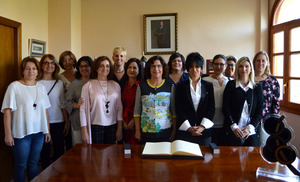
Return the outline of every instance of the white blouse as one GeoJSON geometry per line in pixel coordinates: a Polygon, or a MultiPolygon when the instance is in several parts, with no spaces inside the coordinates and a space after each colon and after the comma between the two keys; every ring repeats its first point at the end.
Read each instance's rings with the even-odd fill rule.
{"type": "Polygon", "coordinates": [[[48,133],[48,127],[47,122],[46,109],[50,107],[51,105],[44,85],[38,83],[34,86],[27,86],[22,84],[18,81],[14,81],[9,85],[5,94],[1,111],[3,114],[5,109],[10,108],[12,112],[12,136],[15,138],[22,138],[28,135],[43,132],[44,134],[48,133]],[[36,107],[32,106],[36,103],[36,107]]]}
{"type": "Polygon", "coordinates": [[[48,110],[49,116],[49,122],[52,123],[59,123],[64,122],[64,119],[61,108],[62,109],[66,108],[65,107],[65,103],[64,86],[62,81],[60,80],[58,80],[54,87],[53,86],[56,81],[57,80],[40,80],[39,83],[45,86],[47,94],[49,92],[52,87],[53,87],[53,88],[50,93],[48,96],[50,101],[51,106],[48,110]]]}

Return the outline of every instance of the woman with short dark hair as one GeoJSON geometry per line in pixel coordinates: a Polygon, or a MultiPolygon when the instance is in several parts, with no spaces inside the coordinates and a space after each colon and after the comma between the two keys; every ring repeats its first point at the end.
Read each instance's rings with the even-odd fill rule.
{"type": "Polygon", "coordinates": [[[212,84],[200,78],[204,63],[204,59],[198,52],[194,52],[187,55],[186,66],[189,73],[189,79],[185,81],[178,84],[176,91],[176,111],[178,124],[177,125],[178,130],[176,139],[179,139],[197,143],[200,145],[209,145],[211,142],[211,128],[214,124],[212,121],[214,116],[215,110],[215,106],[213,88],[212,84]]]}
{"type": "Polygon", "coordinates": [[[184,81],[188,79],[189,77],[188,73],[185,72],[185,60],[184,56],[179,53],[174,53],[170,56],[168,64],[169,69],[169,73],[166,79],[170,82],[176,86],[179,83],[184,81]]]}

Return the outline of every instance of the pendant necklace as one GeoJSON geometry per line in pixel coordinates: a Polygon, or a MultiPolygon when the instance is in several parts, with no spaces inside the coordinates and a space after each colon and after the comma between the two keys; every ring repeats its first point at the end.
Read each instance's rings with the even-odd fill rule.
{"type": "MultiPolygon", "coordinates": [[[[35,100],[33,104],[34,110],[36,110],[37,104],[37,87],[35,87],[36,93],[36,95],[35,100]]],[[[34,98],[28,86],[25,81],[24,79],[24,84],[25,84],[29,92],[32,97],[33,98],[34,98]]],[[[35,84],[35,86],[36,86],[36,85],[35,84]]]]}
{"type": "Polygon", "coordinates": [[[108,83],[107,81],[106,93],[105,93],[103,88],[99,80],[98,81],[98,82],[103,93],[105,97],[105,103],[106,113],[109,113],[109,105],[107,105],[111,102],[109,101],[108,100],[108,83]]]}

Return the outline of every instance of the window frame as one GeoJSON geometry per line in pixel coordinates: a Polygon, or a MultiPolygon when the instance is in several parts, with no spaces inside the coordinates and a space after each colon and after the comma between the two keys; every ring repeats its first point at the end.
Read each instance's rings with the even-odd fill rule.
{"type": "Polygon", "coordinates": [[[282,94],[282,99],[280,103],[281,110],[296,114],[300,114],[300,104],[289,102],[290,98],[290,92],[289,94],[290,84],[290,80],[292,79],[296,80],[300,80],[300,78],[290,76],[290,57],[292,54],[299,53],[300,55],[300,51],[290,51],[290,37],[291,29],[295,28],[296,27],[300,27],[300,19],[294,20],[280,24],[274,25],[275,23],[275,19],[279,18],[275,14],[278,8],[279,10],[284,0],[277,0],[274,4],[271,12],[269,37],[270,35],[269,47],[270,53],[269,51],[270,59],[270,67],[273,74],[274,70],[274,56],[281,55],[283,55],[284,58],[283,63],[284,65],[283,76],[275,76],[276,78],[283,79],[283,85],[285,85],[283,89],[282,89],[284,93],[279,93],[282,94]],[[274,41],[273,39],[275,33],[281,32],[282,30],[284,33],[284,48],[283,53],[274,53],[274,49],[273,45],[274,41]]]}

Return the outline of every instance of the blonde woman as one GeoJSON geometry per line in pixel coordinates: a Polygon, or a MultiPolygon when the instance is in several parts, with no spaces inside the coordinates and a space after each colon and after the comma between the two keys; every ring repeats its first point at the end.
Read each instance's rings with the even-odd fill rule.
{"type": "Polygon", "coordinates": [[[224,122],[229,138],[229,145],[240,146],[258,146],[258,140],[257,129],[262,118],[263,102],[263,98],[262,89],[259,84],[255,84],[254,79],[254,71],[252,63],[248,57],[241,57],[236,64],[235,79],[228,82],[224,91],[223,98],[223,113],[225,118],[224,122]]]}

